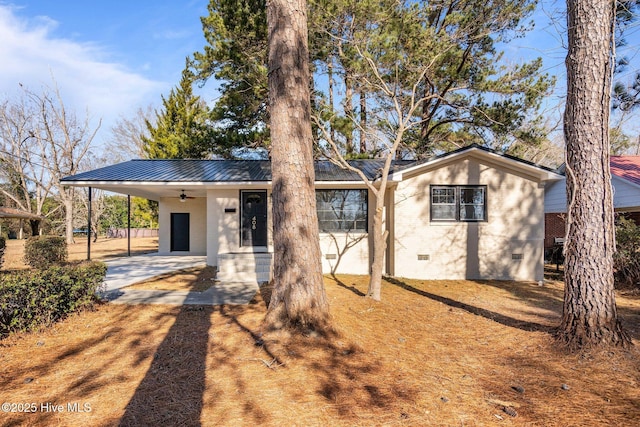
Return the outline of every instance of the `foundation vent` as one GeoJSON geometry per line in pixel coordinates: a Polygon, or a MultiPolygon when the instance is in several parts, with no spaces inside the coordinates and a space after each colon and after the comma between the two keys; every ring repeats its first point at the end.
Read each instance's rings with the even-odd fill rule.
{"type": "Polygon", "coordinates": [[[512,260],[522,260],[524,259],[524,255],[521,253],[512,253],[512,260]]]}
{"type": "Polygon", "coordinates": [[[333,260],[337,259],[337,255],[335,254],[326,254],[325,257],[327,260],[333,260]]]}
{"type": "Polygon", "coordinates": [[[417,257],[418,261],[429,261],[430,259],[430,255],[428,254],[418,254],[417,257]]]}

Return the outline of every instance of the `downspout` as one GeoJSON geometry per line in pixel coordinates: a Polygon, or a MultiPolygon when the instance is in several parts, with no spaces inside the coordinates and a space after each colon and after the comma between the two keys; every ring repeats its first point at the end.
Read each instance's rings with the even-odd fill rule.
{"type": "Polygon", "coordinates": [[[92,188],[88,186],[88,217],[87,236],[88,240],[87,241],[87,260],[91,260],[91,227],[92,205],[92,188]]]}
{"type": "Polygon", "coordinates": [[[396,185],[388,187],[386,197],[386,209],[385,228],[389,231],[387,244],[386,263],[386,275],[391,276],[395,276],[395,195],[396,185]]]}

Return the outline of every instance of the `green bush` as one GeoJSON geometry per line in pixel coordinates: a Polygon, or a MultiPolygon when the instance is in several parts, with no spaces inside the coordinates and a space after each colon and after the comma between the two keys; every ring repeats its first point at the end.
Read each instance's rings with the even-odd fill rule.
{"type": "Polygon", "coordinates": [[[634,221],[621,217],[617,220],[616,229],[616,251],[614,258],[615,284],[616,288],[626,288],[633,287],[640,288],[640,226],[636,225],[634,221]]]}
{"type": "Polygon", "coordinates": [[[40,270],[26,270],[9,273],[0,274],[0,339],[5,337],[12,332],[31,330],[41,326],[49,325],[80,309],[91,307],[97,298],[96,293],[100,288],[106,274],[106,264],[98,262],[87,262],[75,265],[56,266],[40,270]]]}
{"type": "Polygon", "coordinates": [[[25,244],[24,262],[28,265],[34,268],[43,269],[47,268],[53,265],[65,263],[67,259],[67,245],[64,237],[56,236],[35,236],[28,239],[25,244]]]}
{"type": "Polygon", "coordinates": [[[6,247],[6,241],[4,237],[2,236],[0,236],[0,269],[2,268],[4,260],[4,255],[6,247]]]}

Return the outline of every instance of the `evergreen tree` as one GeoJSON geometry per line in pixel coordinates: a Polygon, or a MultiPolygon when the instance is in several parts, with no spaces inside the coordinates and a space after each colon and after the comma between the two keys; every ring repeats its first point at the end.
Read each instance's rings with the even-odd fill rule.
{"type": "MultiPolygon", "coordinates": [[[[314,113],[332,126],[335,137],[348,157],[357,156],[362,149],[375,152],[381,149],[366,138],[368,134],[383,131],[387,124],[367,119],[368,114],[390,106],[378,102],[365,61],[361,53],[366,52],[373,58],[400,66],[385,70],[392,79],[395,72],[405,73],[407,82],[414,80],[407,62],[430,70],[422,95],[430,98],[416,118],[423,124],[417,131],[406,135],[405,148],[417,155],[427,155],[434,151],[477,142],[507,151],[512,143],[537,143],[536,119],[527,123],[526,118],[534,116],[541,101],[555,80],[541,73],[541,60],[512,66],[503,65],[497,45],[524,34],[528,27],[522,22],[534,9],[537,0],[473,0],[416,2],[389,0],[311,0],[309,27],[310,56],[315,72],[314,113]]],[[[265,0],[210,0],[209,15],[201,19],[207,44],[202,52],[194,54],[193,67],[197,78],[204,82],[212,76],[221,83],[221,96],[214,110],[217,144],[263,146],[268,143],[268,128],[265,0]]],[[[412,92],[411,87],[397,87],[401,91],[412,92]]]]}
{"type": "MultiPolygon", "coordinates": [[[[635,76],[632,80],[627,82],[619,81],[614,83],[613,92],[612,105],[614,109],[619,109],[623,111],[629,111],[634,109],[640,105],[640,72],[636,72],[635,76]]],[[[622,49],[626,46],[625,31],[632,24],[636,21],[638,8],[640,7],[640,0],[616,0],[616,49],[622,49]]],[[[621,56],[617,61],[616,68],[616,72],[619,73],[626,70],[630,60],[625,56],[621,56]]]]}
{"type": "Polygon", "coordinates": [[[216,130],[213,136],[215,145],[224,149],[228,156],[234,147],[263,147],[268,145],[267,66],[267,25],[265,0],[210,0],[208,7],[209,15],[201,18],[205,38],[207,43],[202,52],[194,52],[194,59],[190,65],[197,79],[203,84],[212,76],[219,85],[220,96],[213,109],[211,118],[216,123],[216,130]]]}
{"type": "Polygon", "coordinates": [[[148,158],[176,159],[181,158],[204,158],[211,152],[216,151],[212,143],[212,129],[209,122],[209,112],[207,106],[199,97],[194,95],[192,86],[194,77],[188,67],[182,72],[182,78],[178,86],[170,92],[168,98],[162,97],[163,108],[159,111],[156,110],[156,122],[145,121],[150,136],[142,135],[143,148],[148,158]]]}
{"type": "Polygon", "coordinates": [[[320,246],[314,182],[313,143],[311,121],[309,57],[307,29],[307,9],[305,0],[270,0],[268,8],[269,26],[269,99],[271,111],[271,127],[273,135],[272,165],[273,185],[272,194],[274,258],[273,282],[274,288],[265,321],[267,329],[293,328],[303,332],[314,331],[325,333],[330,331],[329,306],[323,283],[320,246]]]}
{"type": "Polygon", "coordinates": [[[565,285],[563,314],[558,336],[562,342],[575,349],[596,346],[630,346],[632,340],[622,328],[617,315],[614,288],[614,269],[613,256],[615,249],[613,194],[610,169],[609,118],[611,94],[611,78],[614,60],[612,50],[614,35],[612,30],[615,16],[615,0],[567,0],[568,21],[567,88],[567,99],[564,120],[564,130],[566,145],[566,179],[568,201],[567,216],[567,238],[565,244],[565,285]]]}

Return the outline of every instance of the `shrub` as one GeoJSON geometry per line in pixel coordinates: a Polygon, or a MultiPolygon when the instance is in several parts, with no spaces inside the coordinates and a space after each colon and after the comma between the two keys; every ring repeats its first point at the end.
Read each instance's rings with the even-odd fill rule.
{"type": "Polygon", "coordinates": [[[84,308],[90,307],[97,300],[96,294],[103,282],[106,272],[106,264],[98,262],[86,262],[81,264],[62,266],[54,266],[47,269],[37,270],[24,270],[0,275],[0,339],[12,332],[29,330],[61,320],[69,314],[84,308]]]}
{"type": "Polygon", "coordinates": [[[636,225],[633,221],[622,217],[617,220],[616,229],[616,252],[614,256],[615,286],[621,288],[635,287],[640,288],[640,226],[636,225]]]}
{"type": "Polygon", "coordinates": [[[61,264],[67,261],[67,245],[64,237],[56,236],[36,236],[30,238],[26,241],[25,248],[24,262],[31,267],[41,269],[47,268],[55,264],[61,264]]]}
{"type": "Polygon", "coordinates": [[[4,255],[6,247],[6,241],[4,237],[2,236],[0,236],[0,269],[2,268],[4,260],[4,255]]]}

